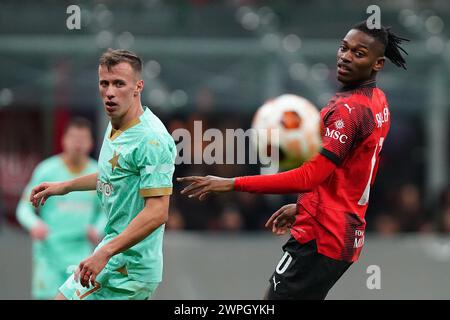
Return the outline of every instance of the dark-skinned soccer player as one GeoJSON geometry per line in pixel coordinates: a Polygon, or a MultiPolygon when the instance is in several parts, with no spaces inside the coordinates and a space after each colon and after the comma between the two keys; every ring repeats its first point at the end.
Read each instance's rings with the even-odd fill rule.
{"type": "Polygon", "coordinates": [[[202,200],[210,193],[234,191],[273,194],[299,193],[297,203],[283,206],[270,217],[266,224],[276,234],[280,235],[290,231],[291,237],[283,247],[284,253],[269,281],[269,286],[265,295],[265,299],[325,299],[329,291],[360,254],[364,243],[365,215],[368,206],[369,196],[378,168],[381,151],[390,127],[390,117],[389,106],[383,91],[376,86],[376,75],[383,69],[386,58],[399,67],[406,69],[406,63],[401,53],[406,53],[399,45],[406,40],[394,34],[390,28],[369,29],[365,21],[352,27],[342,40],[337,52],[337,80],[343,85],[321,111],[321,125],[322,149],[318,155],[298,168],[278,174],[225,178],[211,176],[201,177],[195,176],[181,178],[177,181],[190,183],[181,193],[202,200]]]}

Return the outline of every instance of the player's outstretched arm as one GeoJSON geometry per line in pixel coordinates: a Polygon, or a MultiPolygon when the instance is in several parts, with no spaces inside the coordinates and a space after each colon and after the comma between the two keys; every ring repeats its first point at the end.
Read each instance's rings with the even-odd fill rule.
{"type": "Polygon", "coordinates": [[[75,280],[80,282],[83,286],[88,287],[89,283],[95,286],[95,281],[97,276],[103,269],[111,257],[130,248],[141,241],[166,222],[168,218],[169,200],[169,196],[157,196],[155,197],[149,197],[145,198],[145,206],[142,210],[119,235],[99,249],[92,255],[80,263],[79,267],[75,273],[75,280]]]}
{"type": "Polygon", "coordinates": [[[69,193],[73,191],[80,191],[95,190],[97,181],[97,173],[84,176],[72,180],[61,182],[44,182],[38,185],[33,188],[30,194],[30,201],[36,209],[39,205],[44,205],[46,201],[50,196],[59,195],[63,195],[69,193]]]}
{"type": "Polygon", "coordinates": [[[208,175],[204,177],[200,176],[193,176],[177,178],[177,182],[186,182],[191,184],[184,188],[181,192],[181,194],[186,194],[189,198],[198,197],[199,200],[204,200],[210,192],[228,192],[234,190],[234,178],[225,178],[213,176],[208,175]]]}
{"type": "Polygon", "coordinates": [[[212,176],[200,177],[202,176],[193,176],[181,178],[177,178],[177,182],[184,182],[191,183],[180,192],[189,196],[190,198],[197,197],[202,201],[211,192],[224,192],[233,191],[272,194],[280,194],[309,192],[326,180],[336,168],[336,164],[325,156],[318,154],[318,155],[298,168],[284,172],[268,175],[260,175],[229,178],[224,178],[212,176]]]}

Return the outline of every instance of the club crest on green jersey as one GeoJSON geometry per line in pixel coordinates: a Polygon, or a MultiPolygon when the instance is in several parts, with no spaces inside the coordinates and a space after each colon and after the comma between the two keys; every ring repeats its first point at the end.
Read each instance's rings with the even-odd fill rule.
{"type": "Polygon", "coordinates": [[[112,170],[113,172],[116,167],[122,168],[121,167],[118,161],[120,156],[120,153],[117,153],[117,155],[115,150],[114,153],[113,157],[109,160],[107,161],[111,164],[112,168],[112,170]]]}

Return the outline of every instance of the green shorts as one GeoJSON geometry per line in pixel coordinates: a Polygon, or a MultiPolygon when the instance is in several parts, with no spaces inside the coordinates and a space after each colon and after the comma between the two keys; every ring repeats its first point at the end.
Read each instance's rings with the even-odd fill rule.
{"type": "Polygon", "coordinates": [[[59,289],[66,299],[71,300],[148,300],[154,293],[160,282],[145,282],[134,280],[129,278],[126,272],[112,271],[104,268],[100,274],[97,277],[95,286],[90,285],[89,288],[83,287],[80,283],[75,281],[73,273],[59,289]]]}
{"type": "MultiPolygon", "coordinates": [[[[34,299],[52,299],[56,296],[58,292],[58,288],[65,282],[67,278],[71,273],[66,270],[69,268],[62,268],[61,266],[57,266],[48,261],[48,259],[38,257],[34,257],[33,260],[32,291],[32,295],[34,299]]],[[[78,266],[74,265],[72,270],[78,266]]]]}

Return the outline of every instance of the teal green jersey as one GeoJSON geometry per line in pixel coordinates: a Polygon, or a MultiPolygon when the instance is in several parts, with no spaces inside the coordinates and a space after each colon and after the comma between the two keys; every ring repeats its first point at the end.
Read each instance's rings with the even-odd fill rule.
{"type": "Polygon", "coordinates": [[[93,248],[87,237],[87,230],[90,225],[95,228],[102,234],[106,221],[106,216],[102,210],[95,191],[83,192],[75,192],[62,196],[56,196],[48,198],[44,206],[40,206],[37,211],[30,203],[29,196],[32,188],[44,181],[48,182],[63,181],[75,178],[79,176],[97,172],[97,164],[94,160],[90,159],[83,171],[76,174],[71,173],[61,157],[57,155],[45,160],[38,165],[34,171],[31,180],[24,191],[16,212],[18,220],[26,229],[30,230],[40,220],[47,225],[49,232],[47,238],[43,241],[34,241],[33,247],[35,258],[44,258],[50,261],[56,267],[67,268],[68,265],[77,264],[91,253],[93,248]]]}
{"type": "MultiPolygon", "coordinates": [[[[144,113],[138,118],[125,125],[118,130],[114,130],[110,123],[106,131],[99,158],[99,169],[97,185],[97,191],[108,218],[104,239],[98,248],[121,233],[144,207],[144,197],[170,195],[172,191],[172,179],[176,154],[175,143],[163,124],[148,108],[144,107],[144,113]]],[[[126,267],[129,277],[136,280],[148,282],[159,282],[162,278],[162,245],[164,229],[164,224],[154,231],[142,241],[125,251],[112,257],[105,267],[113,270],[126,267]]]]}

